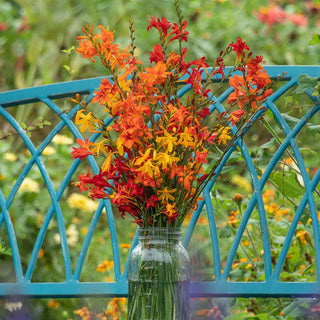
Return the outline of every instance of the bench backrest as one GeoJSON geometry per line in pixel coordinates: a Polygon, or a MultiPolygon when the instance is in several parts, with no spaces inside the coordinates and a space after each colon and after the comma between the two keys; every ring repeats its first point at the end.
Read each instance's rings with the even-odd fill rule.
{"type": "MultiPolygon", "coordinates": [[[[112,207],[108,200],[102,200],[94,212],[76,261],[71,261],[70,248],[67,238],[63,196],[71,181],[76,179],[75,173],[81,163],[77,160],[71,162],[70,168],[65,168],[67,172],[58,186],[54,183],[44,160],[43,152],[56,136],[67,127],[73,137],[83,139],[82,135],[72,121],[79,107],[78,105],[68,112],[64,111],[63,99],[69,100],[77,93],[88,96],[88,102],[93,96],[93,92],[99,85],[101,78],[74,81],[0,93],[0,111],[1,127],[5,128],[4,122],[8,122],[10,127],[19,135],[30,154],[25,166],[17,174],[17,180],[8,182],[4,178],[0,183],[0,229],[2,237],[7,236],[11,248],[15,279],[8,281],[2,279],[0,286],[0,296],[13,295],[23,295],[31,297],[117,296],[127,296],[127,283],[128,263],[121,269],[118,235],[112,207]],[[15,220],[10,210],[22,184],[33,166],[37,166],[49,195],[50,203],[46,212],[42,212],[42,220],[35,238],[32,252],[27,255],[19,249],[18,241],[19,235],[15,229],[15,220]],[[106,215],[111,239],[109,251],[113,253],[115,281],[87,282],[80,281],[85,259],[101,215],[106,215]],[[64,266],[65,280],[60,282],[33,282],[32,278],[41,250],[42,245],[52,219],[56,220],[64,266]],[[11,112],[23,104],[26,109],[35,103],[41,103],[59,117],[59,121],[40,143],[35,144],[29,136],[26,127],[15,119],[19,112],[11,112]],[[10,192],[6,191],[10,183],[10,192]]],[[[245,142],[241,138],[236,144],[235,148],[241,151],[249,173],[253,190],[236,232],[229,252],[221,252],[221,242],[218,235],[219,231],[212,202],[211,190],[215,183],[216,178],[208,185],[203,194],[204,199],[192,216],[184,234],[184,245],[187,247],[192,237],[201,213],[207,215],[213,262],[214,279],[202,281],[194,280],[191,287],[192,294],[199,296],[313,296],[320,295],[320,247],[319,224],[315,195],[315,191],[320,179],[320,169],[310,178],[296,139],[305,126],[319,112],[319,104],[306,111],[302,119],[291,126],[276,105],[281,96],[298,84],[298,76],[302,74],[320,78],[320,66],[271,66],[265,68],[273,79],[279,78],[279,88],[265,104],[283,132],[283,136],[272,157],[262,173],[257,171],[245,142]],[[271,247],[269,229],[270,220],[267,216],[263,196],[266,184],[279,161],[289,149],[296,160],[303,183],[301,198],[297,204],[296,212],[292,213],[292,220],[282,244],[282,248],[275,262],[271,247]],[[294,282],[280,281],[280,276],[293,238],[302,215],[307,207],[310,212],[314,246],[314,259],[316,278],[314,282],[294,282]],[[261,239],[263,250],[263,277],[253,282],[238,281],[233,282],[229,279],[238,250],[250,219],[255,209],[258,215],[257,228],[261,229],[261,239]]],[[[222,104],[231,92],[229,87],[215,99],[214,109],[221,113],[224,109],[222,104]]],[[[98,167],[94,159],[89,157],[89,165],[93,171],[97,173],[98,167]]],[[[233,150],[231,150],[218,170],[217,175],[222,171],[233,150]]],[[[137,241],[134,237],[128,256],[137,241]]],[[[189,91],[187,86],[181,90],[181,95],[189,91]]],[[[0,175],[5,176],[5,172],[0,171],[0,175]]],[[[98,138],[93,134],[92,140],[98,138]]],[[[23,212],[15,213],[23,216],[23,212]]],[[[310,96],[315,102],[316,97],[310,96]]]]}

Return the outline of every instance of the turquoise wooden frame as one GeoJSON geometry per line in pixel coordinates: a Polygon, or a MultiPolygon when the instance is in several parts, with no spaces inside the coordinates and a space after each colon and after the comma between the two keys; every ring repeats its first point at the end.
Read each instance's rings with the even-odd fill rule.
{"type": "MultiPolygon", "coordinates": [[[[11,192],[6,198],[0,188],[0,228],[4,225],[9,237],[16,278],[16,283],[0,283],[0,297],[15,295],[30,297],[64,297],[103,296],[107,297],[126,296],[128,292],[127,281],[128,261],[122,273],[121,270],[118,239],[111,206],[108,200],[102,200],[94,214],[74,271],[72,271],[63,213],[60,206],[60,200],[63,193],[79,164],[79,159],[73,162],[58,189],[55,189],[42,159],[42,152],[52,140],[64,127],[68,127],[73,137],[83,139],[78,129],[72,121],[79,107],[78,105],[67,114],[53,100],[72,97],[77,93],[88,95],[88,102],[93,96],[93,92],[99,85],[101,78],[93,78],[0,93],[0,116],[12,126],[22,139],[32,156],[13,185],[11,192]],[[9,214],[10,207],[23,181],[34,164],[38,166],[49,192],[51,203],[37,237],[26,272],[23,272],[14,226],[9,214]],[[85,257],[99,218],[105,208],[110,230],[114,260],[115,282],[110,283],[106,282],[94,283],[79,281],[85,257]],[[32,276],[43,240],[53,215],[56,216],[60,236],[65,272],[65,281],[57,283],[32,283],[32,276]],[[40,101],[60,117],[60,121],[38,147],[34,145],[23,128],[9,113],[8,109],[40,101]]],[[[221,269],[220,256],[217,232],[210,194],[216,178],[207,186],[203,194],[203,200],[193,215],[184,237],[183,243],[187,248],[201,211],[205,205],[208,214],[211,237],[215,279],[209,282],[191,282],[191,291],[193,296],[242,297],[252,296],[257,297],[320,297],[320,241],[318,216],[313,192],[320,180],[320,168],[310,180],[295,139],[304,126],[319,110],[319,104],[307,112],[300,122],[291,129],[275,105],[275,101],[288,90],[297,84],[299,75],[304,74],[320,78],[320,66],[269,66],[265,68],[272,78],[277,78],[284,73],[285,84],[271,96],[265,104],[271,111],[281,127],[286,137],[276,152],[260,178],[255,170],[245,143],[237,141],[235,147],[240,148],[251,176],[254,191],[243,217],[222,273],[221,269]],[[296,211],[275,267],[272,267],[269,236],[268,232],[263,232],[262,237],[264,253],[265,280],[260,282],[229,282],[228,277],[237,249],[253,209],[258,207],[261,230],[269,230],[262,197],[262,190],[275,166],[288,147],[290,147],[297,161],[305,186],[305,193],[296,211]],[[289,247],[302,213],[308,204],[310,210],[314,237],[317,281],[304,283],[280,282],[279,278],[289,247]]],[[[218,97],[212,97],[213,103],[210,110],[224,111],[222,103],[232,91],[230,88],[218,97]]],[[[99,170],[94,158],[89,157],[90,166],[95,173],[99,170]]],[[[219,174],[231,153],[233,148],[226,156],[216,173],[219,174]]],[[[185,94],[191,88],[187,85],[180,90],[180,95],[185,94]]],[[[94,133],[90,138],[93,142],[98,136],[94,133]]],[[[135,237],[130,251],[137,244],[135,237]]]]}

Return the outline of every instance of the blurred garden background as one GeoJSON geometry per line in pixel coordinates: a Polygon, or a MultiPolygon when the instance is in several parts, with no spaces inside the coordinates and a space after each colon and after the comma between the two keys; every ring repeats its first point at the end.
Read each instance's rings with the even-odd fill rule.
{"type": "MultiPolygon", "coordinates": [[[[77,44],[76,38],[85,24],[97,26],[101,24],[115,31],[116,41],[125,47],[130,44],[129,19],[133,20],[135,27],[137,54],[146,63],[157,37],[156,33],[145,31],[151,16],[164,16],[169,20],[175,20],[175,14],[172,0],[0,0],[0,92],[51,83],[106,75],[105,70],[98,64],[93,64],[81,58],[75,51],[77,44]]],[[[182,5],[183,16],[188,22],[189,39],[188,46],[189,59],[206,55],[208,64],[212,63],[221,50],[240,36],[250,47],[255,55],[263,55],[266,65],[320,65],[320,0],[183,0],[182,5]]],[[[198,299],[192,303],[193,319],[240,319],[320,319],[320,307],[315,299],[269,299],[267,304],[263,299],[240,299],[198,299]]],[[[125,299],[100,299],[42,299],[23,301],[0,301],[0,319],[54,320],[59,319],[125,319],[126,308],[125,299]]],[[[18,193],[10,210],[17,234],[20,251],[27,253],[22,263],[25,269],[29,260],[35,237],[38,233],[50,200],[47,192],[43,187],[39,170],[34,166],[18,193]]],[[[213,204],[216,210],[220,242],[228,247],[233,238],[252,191],[248,172],[242,167],[237,166],[213,192],[213,204]],[[235,199],[235,194],[241,194],[242,198],[235,199]]],[[[290,186],[285,197],[279,191],[283,179],[276,178],[264,189],[264,201],[269,215],[274,258],[278,255],[294,211],[303,193],[303,188],[297,179],[298,173],[293,170],[289,176],[290,186]]],[[[68,243],[72,251],[72,258],[77,257],[97,203],[79,194],[76,188],[70,184],[64,195],[61,204],[67,228],[68,243]]],[[[306,212],[295,238],[282,277],[286,281],[314,281],[316,272],[313,268],[314,250],[310,217],[306,212]]],[[[10,135],[10,128],[3,126],[0,119],[0,185],[6,197],[9,193],[13,182],[31,156],[16,138],[10,135]]],[[[89,252],[82,281],[114,281],[112,253],[104,248],[110,247],[106,218],[102,216],[89,252]]],[[[230,276],[232,281],[263,281],[263,265],[259,258],[262,245],[258,240],[253,247],[251,239],[260,238],[255,226],[257,215],[253,217],[230,276]]],[[[64,275],[57,224],[53,222],[50,227],[38,259],[32,281],[63,281],[64,275]]],[[[49,173],[54,183],[59,183],[72,162],[70,153],[75,142],[67,130],[61,132],[43,152],[44,163],[52,169],[49,173]]],[[[194,275],[198,279],[212,279],[212,259],[207,218],[203,215],[199,220],[195,243],[190,246],[194,275]],[[202,244],[201,249],[196,245],[197,241],[202,244]]],[[[31,133],[35,144],[42,139],[42,128],[54,125],[57,120],[40,110],[34,105],[33,112],[23,109],[15,116],[25,123],[26,128],[33,126],[37,118],[36,131],[31,133]]],[[[318,127],[310,127],[298,139],[303,142],[310,175],[319,167],[318,127]]],[[[252,153],[258,170],[262,170],[274,152],[275,140],[266,129],[264,136],[253,136],[252,141],[259,141],[259,145],[252,153]]],[[[4,225],[0,230],[0,281],[14,280],[10,250],[4,225]]],[[[135,227],[117,218],[116,224],[124,228],[119,240],[124,264],[135,227]]],[[[296,106],[298,99],[289,96],[282,101],[289,120],[293,123],[301,108],[296,106]]],[[[277,168],[281,172],[285,166],[290,167],[290,160],[283,157],[277,168]]],[[[236,153],[232,161],[240,161],[241,153],[236,153]]],[[[65,101],[65,110],[72,107],[71,101],[65,101]]],[[[87,169],[84,164],[79,171],[87,169]]],[[[284,138],[279,131],[279,139],[284,138]]]]}
{"type": "MultiPolygon", "coordinates": [[[[145,31],[149,16],[165,16],[170,20],[176,16],[172,7],[172,0],[154,1],[132,0],[3,0],[0,3],[0,91],[68,80],[70,79],[70,74],[64,65],[72,68],[72,79],[76,79],[102,75],[104,71],[97,66],[94,68],[71,50],[71,63],[67,54],[62,52],[71,48],[77,44],[75,38],[81,34],[80,29],[86,24],[110,26],[111,30],[116,30],[116,40],[123,46],[129,45],[129,17],[135,22],[138,52],[143,61],[147,61],[152,42],[156,37],[155,33],[145,31]]],[[[246,41],[253,52],[263,56],[266,64],[277,64],[311,65],[319,63],[319,46],[308,45],[313,36],[319,33],[320,23],[319,2],[312,0],[271,0],[189,0],[184,2],[183,13],[188,22],[190,58],[206,56],[210,64],[224,46],[240,37],[246,41]]]]}

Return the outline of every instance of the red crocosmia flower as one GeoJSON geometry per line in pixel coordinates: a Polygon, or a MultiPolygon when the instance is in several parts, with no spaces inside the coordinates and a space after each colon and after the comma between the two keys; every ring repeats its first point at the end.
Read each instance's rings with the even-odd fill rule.
{"type": "Polygon", "coordinates": [[[154,51],[152,52],[150,52],[150,57],[149,59],[151,63],[154,62],[156,63],[160,61],[164,61],[165,59],[165,57],[162,50],[161,46],[158,44],[157,43],[154,47],[154,51]]]}
{"type": "Polygon", "coordinates": [[[161,19],[156,17],[153,17],[150,19],[150,23],[148,27],[147,26],[147,31],[148,31],[152,28],[156,28],[159,32],[161,39],[165,39],[168,33],[168,31],[171,25],[171,23],[167,21],[168,20],[163,17],[161,17],[161,19]]]}
{"type": "Polygon", "coordinates": [[[188,79],[187,78],[186,83],[191,85],[191,86],[195,91],[198,95],[201,91],[201,87],[202,75],[203,70],[193,69],[192,70],[191,75],[190,72],[188,72],[190,75],[188,79]]]}
{"type": "Polygon", "coordinates": [[[95,186],[92,186],[89,193],[89,197],[93,199],[92,200],[98,199],[102,199],[107,197],[107,193],[104,190],[104,189],[99,188],[95,186]]]}
{"type": "Polygon", "coordinates": [[[89,186],[91,182],[91,180],[90,171],[88,170],[87,174],[83,175],[84,174],[79,174],[78,177],[79,182],[75,183],[75,186],[78,187],[78,188],[80,192],[87,191],[89,190],[89,186]]]}
{"type": "Polygon", "coordinates": [[[73,151],[71,152],[72,156],[74,159],[78,158],[81,160],[82,160],[88,156],[94,154],[90,149],[90,148],[94,144],[86,139],[87,140],[76,139],[77,143],[82,147],[80,148],[73,147],[73,151]]]}
{"type": "Polygon", "coordinates": [[[181,30],[179,25],[175,23],[174,24],[172,28],[172,30],[168,36],[169,36],[173,35],[168,42],[169,43],[177,39],[181,39],[181,41],[183,41],[188,42],[187,37],[189,33],[190,32],[186,31],[185,30],[187,26],[187,21],[183,21],[181,26],[181,30]]]}
{"type": "Polygon", "coordinates": [[[208,108],[204,108],[203,110],[197,113],[200,117],[205,119],[206,118],[211,114],[210,111],[210,109],[208,108]]]}
{"type": "Polygon", "coordinates": [[[146,201],[146,208],[149,209],[151,207],[155,207],[156,203],[159,199],[157,196],[153,195],[146,201]]]}
{"type": "Polygon", "coordinates": [[[205,57],[201,57],[199,60],[195,60],[189,63],[190,67],[192,65],[198,66],[198,68],[206,68],[210,66],[205,62],[206,57],[205,59],[205,57]]]}
{"type": "Polygon", "coordinates": [[[196,151],[196,153],[195,162],[200,163],[207,163],[207,159],[208,153],[206,152],[202,152],[196,151]]]}
{"type": "Polygon", "coordinates": [[[243,56],[244,49],[245,50],[250,50],[250,49],[245,42],[244,43],[240,37],[239,36],[236,43],[232,43],[228,46],[232,47],[233,50],[236,54],[237,60],[243,56]]]}

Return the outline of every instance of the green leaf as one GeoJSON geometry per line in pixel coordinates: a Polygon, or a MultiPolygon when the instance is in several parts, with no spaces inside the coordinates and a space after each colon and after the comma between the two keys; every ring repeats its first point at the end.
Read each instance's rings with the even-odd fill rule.
{"type": "Polygon", "coordinates": [[[229,238],[231,237],[233,232],[232,233],[232,229],[231,226],[227,225],[224,226],[224,227],[220,229],[219,237],[222,238],[227,239],[225,238],[229,238]]]}
{"type": "Polygon", "coordinates": [[[260,146],[258,149],[265,149],[274,148],[275,144],[276,144],[276,140],[275,138],[271,138],[270,141],[269,141],[266,143],[260,146]]]}
{"type": "Polygon", "coordinates": [[[293,93],[295,94],[299,94],[304,93],[307,89],[314,88],[318,85],[318,80],[316,77],[312,77],[308,75],[304,74],[303,74],[298,77],[299,84],[297,88],[295,89],[293,93]]]}
{"type": "Polygon", "coordinates": [[[278,189],[281,193],[290,198],[295,199],[299,198],[303,195],[305,191],[303,187],[301,187],[297,181],[296,177],[296,173],[292,172],[272,172],[269,177],[269,179],[278,189]]]}
{"type": "Polygon", "coordinates": [[[315,45],[320,43],[320,34],[314,34],[312,38],[309,42],[309,45],[315,45]]]}
{"type": "Polygon", "coordinates": [[[284,236],[278,236],[272,235],[272,238],[273,242],[279,244],[283,244],[286,237],[284,236]]]}

